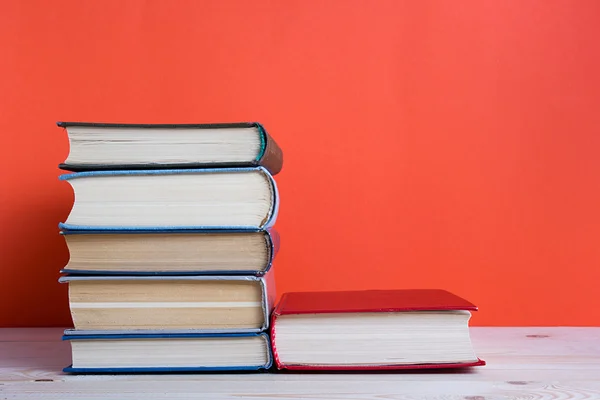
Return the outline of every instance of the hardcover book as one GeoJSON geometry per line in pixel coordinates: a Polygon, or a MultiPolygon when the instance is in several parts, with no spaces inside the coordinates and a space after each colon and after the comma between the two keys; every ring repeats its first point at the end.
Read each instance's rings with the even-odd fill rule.
{"type": "Polygon", "coordinates": [[[217,167],[244,167],[263,166],[274,176],[282,170],[283,156],[281,149],[261,124],[254,122],[198,124],[131,124],[76,122],[57,122],[58,126],[66,130],[70,144],[69,157],[58,167],[72,171],[152,169],[162,168],[167,169],[217,167]]]}
{"type": "Polygon", "coordinates": [[[152,334],[175,333],[255,333],[264,331],[268,328],[275,295],[275,285],[272,272],[260,277],[252,276],[65,276],[60,278],[59,282],[68,284],[69,304],[74,327],[65,331],[65,335],[92,334],[123,334],[148,333],[152,334]]]}
{"type": "Polygon", "coordinates": [[[325,292],[296,292],[283,294],[272,315],[271,336],[275,362],[278,369],[303,370],[353,370],[454,368],[484,365],[486,363],[477,357],[471,344],[468,324],[472,311],[477,310],[476,306],[464,299],[444,290],[372,290],[368,291],[325,292]]]}
{"type": "Polygon", "coordinates": [[[272,363],[272,356],[268,335],[264,333],[256,334],[223,334],[217,335],[205,334],[201,335],[179,334],[145,335],[88,335],[62,336],[71,343],[72,364],[64,369],[64,372],[80,374],[117,373],[170,373],[224,371],[255,371],[269,369],[272,363]]]}
{"type": "Polygon", "coordinates": [[[229,229],[245,231],[253,231],[272,228],[276,220],[279,206],[277,186],[273,178],[264,167],[247,168],[107,171],[82,172],[62,175],[61,179],[71,184],[75,195],[75,201],[66,221],[58,226],[63,230],[125,230],[130,231],[141,230],[168,231],[189,229],[198,230],[212,230],[229,229]]]}
{"type": "Polygon", "coordinates": [[[275,229],[250,232],[224,231],[201,231],[187,230],[166,232],[154,231],[137,231],[133,232],[121,231],[86,231],[76,230],[62,232],[70,253],[69,262],[61,272],[66,274],[105,275],[263,275],[269,271],[279,248],[279,235],[275,229]]]}

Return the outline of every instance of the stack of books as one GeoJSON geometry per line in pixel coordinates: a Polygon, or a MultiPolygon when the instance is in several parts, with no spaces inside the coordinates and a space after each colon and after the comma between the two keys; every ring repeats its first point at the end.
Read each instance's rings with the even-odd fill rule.
{"type": "Polygon", "coordinates": [[[274,229],[279,207],[278,189],[273,176],[280,172],[283,162],[282,150],[259,123],[180,125],[146,125],[60,122],[59,126],[65,129],[70,143],[70,153],[60,168],[71,172],[60,177],[72,186],[75,198],[70,214],[59,226],[69,248],[70,258],[59,281],[68,283],[70,307],[74,328],[66,330],[64,339],[71,342],[73,364],[64,371],[78,373],[95,373],[227,370],[264,370],[272,365],[272,354],[268,332],[275,295],[272,264],[279,247],[279,236],[274,229]]]}

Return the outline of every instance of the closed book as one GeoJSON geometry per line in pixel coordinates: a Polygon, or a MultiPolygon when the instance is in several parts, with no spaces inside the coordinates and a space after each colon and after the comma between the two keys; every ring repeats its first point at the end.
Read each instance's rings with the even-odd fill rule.
{"type": "Polygon", "coordinates": [[[268,328],[275,295],[275,283],[272,271],[263,276],[62,276],[59,282],[68,284],[69,305],[74,327],[65,331],[66,335],[93,334],[121,334],[204,333],[254,333],[264,331],[268,328]]]}
{"type": "Polygon", "coordinates": [[[79,374],[160,373],[204,372],[225,371],[257,371],[269,369],[273,361],[268,334],[262,333],[256,334],[175,334],[123,335],[87,335],[63,336],[63,340],[67,340],[71,343],[72,364],[64,369],[64,372],[79,374]]]}
{"type": "Polygon", "coordinates": [[[276,366],[280,369],[301,370],[351,370],[452,368],[485,365],[484,361],[477,357],[471,344],[468,324],[472,311],[478,310],[475,305],[460,297],[444,290],[417,289],[413,290],[380,290],[325,292],[295,292],[283,294],[272,315],[271,332],[272,344],[276,366]]]}
{"type": "Polygon", "coordinates": [[[58,166],[62,169],[73,171],[150,169],[168,169],[216,167],[241,167],[264,166],[273,176],[281,171],[283,164],[283,153],[275,141],[261,124],[256,122],[189,124],[138,124],[79,122],[58,122],[57,125],[65,129],[69,140],[69,153],[65,161],[58,166]]]}
{"type": "Polygon", "coordinates": [[[279,235],[275,229],[244,232],[222,230],[212,231],[207,230],[153,231],[96,231],[74,230],[61,232],[69,251],[69,260],[62,273],[76,275],[252,275],[262,276],[269,271],[279,248],[279,235]]]}
{"type": "Polygon", "coordinates": [[[61,175],[61,179],[71,184],[76,199],[66,221],[58,226],[63,230],[152,231],[199,230],[229,230],[252,231],[268,229],[275,224],[279,206],[277,186],[271,174],[263,167],[242,168],[108,171],[83,172],[61,175]]]}

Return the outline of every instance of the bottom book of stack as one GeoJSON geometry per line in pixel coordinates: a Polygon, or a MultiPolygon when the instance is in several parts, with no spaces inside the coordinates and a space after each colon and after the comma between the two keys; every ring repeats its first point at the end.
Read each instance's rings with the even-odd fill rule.
{"type": "Polygon", "coordinates": [[[72,365],[64,369],[65,372],[80,373],[115,373],[211,371],[240,371],[265,370],[271,368],[272,360],[269,336],[265,333],[241,333],[239,334],[156,334],[136,335],[66,335],[62,338],[70,341],[72,350],[72,365]]]}

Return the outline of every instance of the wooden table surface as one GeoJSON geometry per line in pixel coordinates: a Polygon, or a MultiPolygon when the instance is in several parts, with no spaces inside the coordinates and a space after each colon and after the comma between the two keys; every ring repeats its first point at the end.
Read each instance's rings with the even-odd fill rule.
{"type": "Polygon", "coordinates": [[[68,343],[60,340],[62,330],[54,328],[26,329],[0,329],[0,399],[27,398],[69,399],[73,398],[104,399],[219,399],[376,399],[380,400],[429,399],[493,400],[500,399],[583,399],[600,400],[600,328],[523,328],[472,328],[473,343],[479,356],[487,361],[487,366],[475,368],[468,372],[333,374],[317,373],[225,374],[81,376],[62,374],[61,369],[70,363],[70,348],[68,343]]]}

